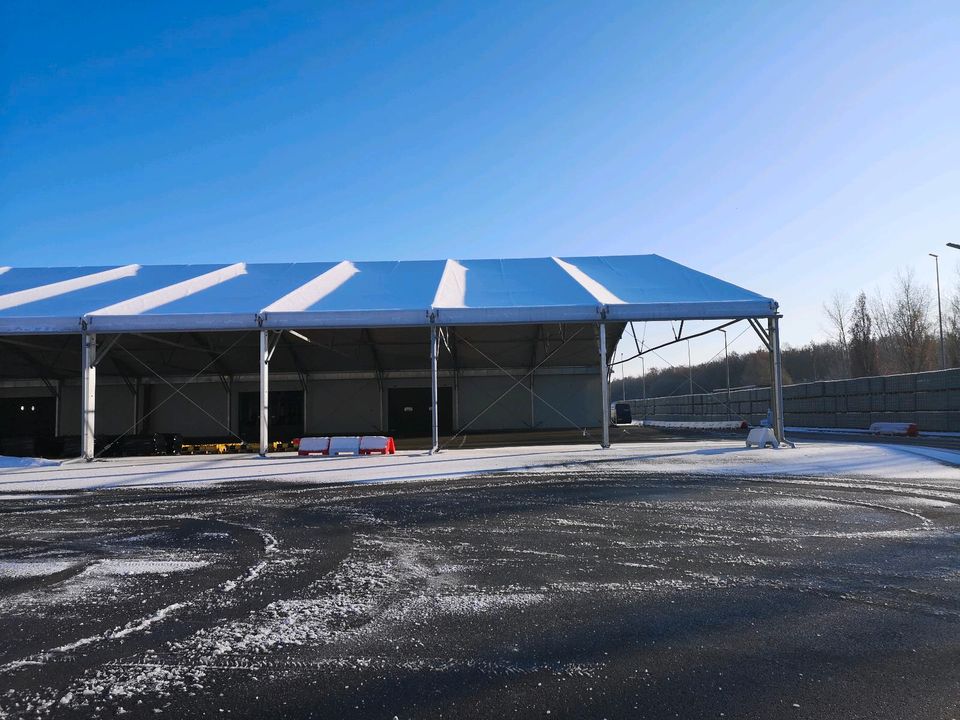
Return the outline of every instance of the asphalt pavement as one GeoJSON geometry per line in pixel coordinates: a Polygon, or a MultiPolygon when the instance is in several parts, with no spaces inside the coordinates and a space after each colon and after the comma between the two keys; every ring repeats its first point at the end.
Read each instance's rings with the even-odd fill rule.
{"type": "Polygon", "coordinates": [[[130,490],[15,496],[0,500],[0,717],[81,718],[135,717],[422,718],[950,718],[960,716],[960,485],[833,479],[669,476],[616,472],[600,468],[571,475],[515,475],[408,484],[318,487],[264,483],[195,489],[130,490]]]}

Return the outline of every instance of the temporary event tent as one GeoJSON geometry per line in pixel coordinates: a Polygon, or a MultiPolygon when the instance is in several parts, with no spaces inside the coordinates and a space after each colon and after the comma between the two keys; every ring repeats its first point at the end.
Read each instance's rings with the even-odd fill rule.
{"type": "MultiPolygon", "coordinates": [[[[535,396],[533,380],[541,371],[564,372],[564,368],[593,368],[588,375],[600,385],[599,407],[604,447],[609,443],[607,381],[612,352],[627,323],[642,321],[749,321],[770,350],[773,385],[780,388],[778,309],[776,301],[656,255],[417,261],[390,261],[24,268],[0,268],[0,388],[21,387],[26,380],[41,381],[52,393],[79,374],[82,455],[93,458],[98,368],[110,367],[133,389],[136,381],[174,376],[228,380],[251,369],[258,377],[259,451],[266,454],[270,432],[269,381],[281,346],[285,370],[294,370],[303,380],[321,372],[331,380],[350,378],[351,373],[372,373],[380,382],[391,373],[430,374],[433,447],[437,449],[443,405],[438,394],[439,376],[496,368],[535,396]]],[[[778,436],[782,436],[780,392],[774,402],[778,436]]],[[[562,383],[549,392],[563,394],[562,383]]],[[[539,399],[552,408],[551,396],[539,399]]]]}

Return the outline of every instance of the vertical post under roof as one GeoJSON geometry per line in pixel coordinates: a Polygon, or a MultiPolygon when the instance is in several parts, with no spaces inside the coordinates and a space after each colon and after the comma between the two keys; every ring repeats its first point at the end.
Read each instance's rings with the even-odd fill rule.
{"type": "Polygon", "coordinates": [[[55,437],[59,437],[62,433],[61,408],[63,382],[60,378],[55,381],[55,437]]]}
{"type": "Polygon", "coordinates": [[[438,363],[437,359],[438,351],[438,338],[436,325],[431,324],[430,347],[431,369],[431,403],[432,425],[432,437],[431,454],[438,452],[439,448],[439,427],[438,404],[438,363]]]}
{"type": "Polygon", "coordinates": [[[779,327],[778,316],[768,318],[768,335],[770,343],[771,389],[771,407],[773,415],[773,429],[778,442],[785,443],[783,405],[782,374],[782,361],[780,348],[779,327]]]}
{"type": "Polygon", "coordinates": [[[601,416],[602,432],[602,443],[601,447],[605,449],[610,447],[609,434],[609,391],[607,373],[607,349],[605,323],[601,322],[599,325],[599,343],[601,382],[601,388],[602,410],[601,416]]]}
{"type": "Polygon", "coordinates": [[[260,369],[259,396],[259,456],[266,456],[269,440],[269,405],[268,401],[269,363],[269,356],[270,352],[268,330],[260,330],[259,357],[260,369]]]}
{"type": "Polygon", "coordinates": [[[95,421],[96,399],[96,359],[97,347],[95,334],[84,331],[82,335],[82,386],[81,451],[81,457],[91,462],[95,456],[95,421]]]}

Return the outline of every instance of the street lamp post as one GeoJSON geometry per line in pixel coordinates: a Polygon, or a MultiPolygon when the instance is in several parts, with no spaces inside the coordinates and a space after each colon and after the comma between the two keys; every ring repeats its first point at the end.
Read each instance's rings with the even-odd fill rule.
{"type": "Polygon", "coordinates": [[[645,373],[645,358],[641,355],[640,359],[641,363],[642,381],[642,397],[645,402],[646,399],[645,373]]]}
{"type": "Polygon", "coordinates": [[[940,350],[940,370],[945,369],[945,350],[943,330],[942,313],[941,297],[939,275],[939,258],[937,254],[931,253],[927,253],[935,259],[938,311],[939,328],[940,350]]]}
{"type": "Polygon", "coordinates": [[[625,381],[625,367],[623,363],[623,354],[622,351],[620,355],[621,361],[620,365],[621,367],[621,374],[622,396],[622,400],[625,401],[626,399],[626,395],[625,388],[626,390],[625,381]]]}

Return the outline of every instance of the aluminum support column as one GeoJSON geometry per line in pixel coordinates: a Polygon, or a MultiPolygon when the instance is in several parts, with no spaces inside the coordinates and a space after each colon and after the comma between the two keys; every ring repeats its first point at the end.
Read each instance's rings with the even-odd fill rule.
{"type": "Polygon", "coordinates": [[[454,385],[453,392],[453,427],[454,431],[460,431],[460,371],[455,368],[453,378],[454,385]]]}
{"type": "Polygon", "coordinates": [[[771,374],[771,406],[773,413],[773,429],[778,441],[785,442],[784,429],[782,376],[782,363],[779,333],[779,321],[778,317],[768,318],[768,334],[770,342],[771,374]]]}
{"type": "Polygon", "coordinates": [[[135,383],[133,395],[134,395],[133,420],[134,433],[140,434],[141,430],[141,406],[142,384],[142,378],[137,377],[135,383]]]}
{"type": "Polygon", "coordinates": [[[232,420],[233,415],[232,410],[233,381],[231,379],[226,390],[226,425],[231,434],[233,425],[232,420]]]}
{"type": "Polygon", "coordinates": [[[95,421],[96,399],[96,335],[83,332],[82,337],[82,386],[81,457],[91,462],[95,456],[95,421]]]}
{"type": "Polygon", "coordinates": [[[430,347],[431,369],[431,402],[432,424],[432,437],[431,454],[438,452],[439,448],[439,427],[438,404],[438,337],[436,325],[431,325],[430,347]]]}
{"type": "Polygon", "coordinates": [[[259,397],[259,424],[260,428],[259,437],[259,456],[266,456],[269,442],[269,405],[268,401],[269,365],[269,356],[270,352],[268,331],[260,330],[260,357],[259,362],[260,368],[259,397]]]}
{"type": "Polygon", "coordinates": [[[534,381],[534,375],[532,372],[529,379],[530,407],[530,429],[534,430],[536,426],[535,422],[536,418],[535,411],[535,401],[536,399],[534,381]]]}
{"type": "Polygon", "coordinates": [[[602,428],[602,448],[606,449],[610,447],[609,434],[609,417],[610,413],[609,404],[608,370],[607,363],[607,350],[605,324],[600,322],[599,327],[600,362],[601,380],[602,414],[601,418],[602,428]]]}
{"type": "Polygon", "coordinates": [[[55,436],[58,437],[61,435],[61,429],[62,425],[61,418],[61,406],[63,383],[59,378],[55,383],[56,392],[55,397],[55,436]]]}

